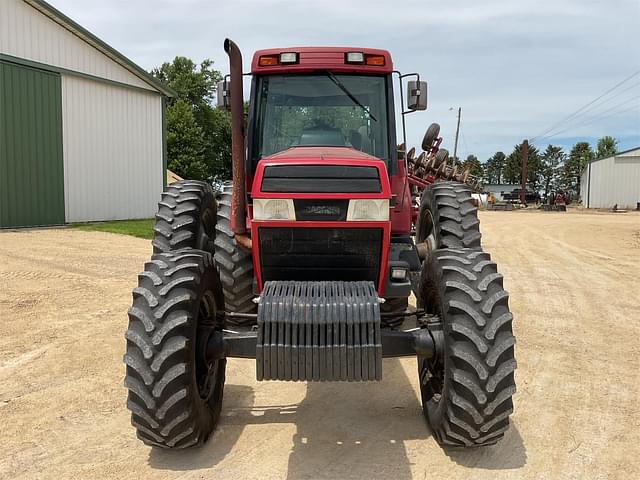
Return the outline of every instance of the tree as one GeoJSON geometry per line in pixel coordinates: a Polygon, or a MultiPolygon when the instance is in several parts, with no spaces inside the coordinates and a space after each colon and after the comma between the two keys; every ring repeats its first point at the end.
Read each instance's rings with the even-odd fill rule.
{"type": "MultiPolygon", "coordinates": [[[[178,93],[178,99],[182,100],[194,107],[198,107],[202,108],[210,106],[215,96],[217,84],[222,78],[220,72],[213,69],[213,61],[208,59],[203,60],[199,67],[190,59],[185,57],[177,56],[172,63],[165,62],[158,68],[151,69],[151,74],[170,87],[178,93]]],[[[170,99],[170,104],[174,103],[177,99],[170,99]]]]}
{"type": "Polygon", "coordinates": [[[560,178],[561,168],[565,160],[566,156],[561,147],[550,145],[549,144],[540,158],[541,162],[540,174],[540,184],[543,189],[544,187],[544,198],[546,199],[552,191],[558,190],[560,178]]]}
{"type": "MultiPolygon", "coordinates": [[[[517,144],[512,152],[506,159],[503,174],[503,180],[507,183],[518,184],[521,182],[522,170],[522,144],[517,144]]],[[[539,177],[541,166],[541,162],[538,149],[534,145],[529,145],[528,151],[527,172],[527,183],[532,190],[537,190],[539,186],[539,177]]]]}
{"type": "Polygon", "coordinates": [[[587,142],[578,142],[573,147],[568,157],[565,162],[563,172],[563,180],[566,184],[568,188],[573,190],[577,197],[580,193],[580,181],[582,173],[588,162],[594,158],[594,153],[589,143],[587,142]]]}
{"type": "Polygon", "coordinates": [[[503,172],[505,166],[506,156],[503,152],[499,151],[486,161],[483,167],[484,175],[484,182],[488,184],[500,184],[502,180],[503,172]]]}
{"type": "Polygon", "coordinates": [[[604,136],[598,141],[596,151],[596,158],[604,158],[608,157],[613,156],[617,153],[617,140],[610,136],[604,136]]]}
{"type": "Polygon", "coordinates": [[[159,67],[152,70],[151,74],[176,91],[178,97],[169,99],[166,114],[168,167],[182,177],[203,180],[214,178],[229,178],[231,161],[231,135],[230,116],[228,112],[216,109],[212,105],[216,93],[217,83],[222,77],[219,71],[213,69],[213,61],[206,59],[198,66],[189,58],[177,56],[171,63],[165,62],[159,67]]]}
{"type": "Polygon", "coordinates": [[[464,170],[469,170],[471,174],[478,177],[482,177],[483,173],[483,169],[481,163],[475,155],[471,154],[467,156],[467,158],[462,165],[464,170]]]}
{"type": "Polygon", "coordinates": [[[169,159],[169,168],[182,177],[192,179],[207,179],[208,173],[205,158],[205,151],[206,147],[203,133],[201,128],[197,123],[190,106],[180,98],[167,108],[166,117],[167,132],[166,136],[169,159]]]}

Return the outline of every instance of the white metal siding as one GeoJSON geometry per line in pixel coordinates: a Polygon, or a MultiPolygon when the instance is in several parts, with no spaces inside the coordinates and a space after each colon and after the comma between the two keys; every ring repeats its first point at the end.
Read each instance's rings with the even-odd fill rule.
{"type": "Polygon", "coordinates": [[[583,173],[581,180],[581,196],[584,207],[588,204],[590,208],[610,208],[617,204],[619,208],[631,209],[636,207],[637,202],[640,202],[640,148],[624,154],[596,161],[591,164],[591,179],[589,183],[589,165],[583,173]]]}
{"type": "Polygon", "coordinates": [[[66,29],[21,0],[0,0],[0,52],[9,55],[100,77],[152,90],[153,87],[66,29]]]}
{"type": "Polygon", "coordinates": [[[163,186],[162,102],[160,94],[141,92],[67,75],[62,75],[62,92],[65,198],[66,222],[72,222],[153,217],[163,186]]]}

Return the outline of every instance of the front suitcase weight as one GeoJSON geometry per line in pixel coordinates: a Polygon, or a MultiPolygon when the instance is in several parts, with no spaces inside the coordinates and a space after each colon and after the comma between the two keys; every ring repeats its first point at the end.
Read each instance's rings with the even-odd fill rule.
{"type": "Polygon", "coordinates": [[[373,282],[315,282],[271,281],[266,283],[259,303],[256,360],[257,380],[345,381],[361,381],[382,380],[382,350],[380,326],[380,316],[377,293],[373,282]]]}

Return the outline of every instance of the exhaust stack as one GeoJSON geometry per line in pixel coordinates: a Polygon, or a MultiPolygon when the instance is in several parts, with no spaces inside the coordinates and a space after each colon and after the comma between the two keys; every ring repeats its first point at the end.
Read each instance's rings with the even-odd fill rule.
{"type": "Polygon", "coordinates": [[[242,57],[239,47],[231,40],[227,38],[224,42],[224,50],[228,54],[230,63],[230,95],[232,142],[232,169],[233,183],[231,228],[236,236],[246,235],[246,193],[245,160],[244,118],[242,57]]]}

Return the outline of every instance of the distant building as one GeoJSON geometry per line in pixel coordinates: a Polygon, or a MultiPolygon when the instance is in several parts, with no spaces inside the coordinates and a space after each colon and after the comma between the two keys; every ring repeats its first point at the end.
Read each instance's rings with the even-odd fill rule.
{"type": "Polygon", "coordinates": [[[152,217],[165,180],[164,99],[174,93],[141,68],[43,0],[0,0],[0,227],[52,225],[76,222],[152,217]]]}
{"type": "Polygon", "coordinates": [[[505,201],[503,195],[511,192],[515,189],[521,188],[521,185],[517,184],[487,184],[483,186],[484,192],[488,193],[492,193],[496,200],[501,201],[505,201]]]}
{"type": "Polygon", "coordinates": [[[615,205],[622,209],[635,209],[640,199],[640,146],[612,156],[591,161],[584,170],[581,177],[580,194],[583,206],[590,208],[611,208],[615,205]]]}

